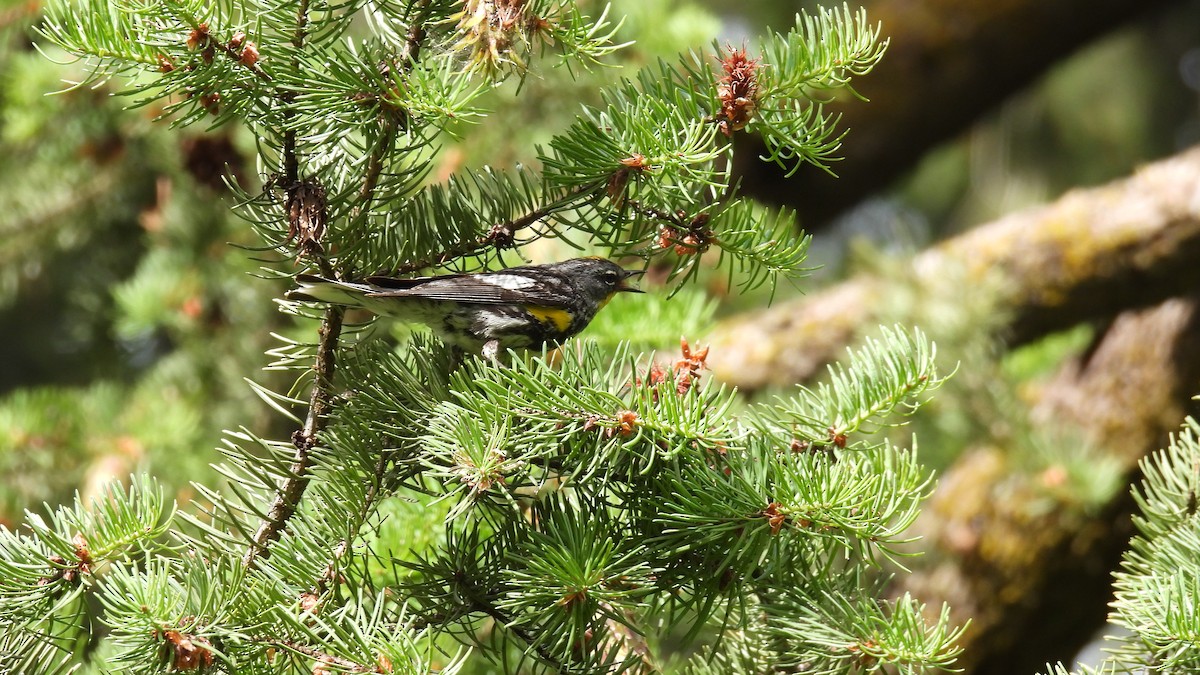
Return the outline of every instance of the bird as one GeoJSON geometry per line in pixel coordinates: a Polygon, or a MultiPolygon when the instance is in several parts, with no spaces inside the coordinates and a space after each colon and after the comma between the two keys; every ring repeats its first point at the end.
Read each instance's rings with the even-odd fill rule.
{"type": "Polygon", "coordinates": [[[311,274],[296,275],[297,288],[286,293],[288,300],[330,303],[367,309],[375,314],[427,325],[450,347],[494,360],[507,349],[533,349],[558,345],[582,331],[618,292],[643,293],[627,282],[644,270],[627,270],[609,260],[598,257],[581,257],[553,263],[513,267],[498,271],[409,278],[370,276],[362,281],[334,280],[311,274]]]}

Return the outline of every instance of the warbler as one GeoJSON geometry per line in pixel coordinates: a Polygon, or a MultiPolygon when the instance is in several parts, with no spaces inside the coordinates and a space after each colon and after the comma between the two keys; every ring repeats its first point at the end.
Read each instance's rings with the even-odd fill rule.
{"type": "Polygon", "coordinates": [[[427,325],[452,347],[494,359],[503,350],[514,348],[537,348],[556,345],[581,332],[617,292],[644,292],[626,282],[643,272],[627,270],[608,260],[596,257],[583,257],[555,263],[514,267],[499,271],[414,278],[371,276],[360,282],[337,281],[303,273],[296,277],[299,287],[287,293],[288,300],[317,301],[364,308],[378,314],[427,325]]]}

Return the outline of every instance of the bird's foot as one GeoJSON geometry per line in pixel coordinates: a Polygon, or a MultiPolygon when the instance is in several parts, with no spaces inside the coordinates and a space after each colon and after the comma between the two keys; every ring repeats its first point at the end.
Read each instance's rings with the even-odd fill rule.
{"type": "Polygon", "coordinates": [[[493,362],[498,362],[498,358],[500,349],[499,340],[493,339],[484,343],[480,354],[486,359],[493,362]]]}

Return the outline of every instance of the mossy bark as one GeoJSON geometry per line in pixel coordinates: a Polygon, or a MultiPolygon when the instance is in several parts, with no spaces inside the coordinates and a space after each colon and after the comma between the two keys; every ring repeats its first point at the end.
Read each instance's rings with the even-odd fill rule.
{"type": "MultiPolygon", "coordinates": [[[[1069,662],[1103,623],[1111,595],[1112,572],[1132,535],[1130,516],[1135,504],[1122,486],[1105,504],[1085,506],[1063,485],[1061,471],[1055,465],[1034,473],[1013,459],[1010,448],[987,447],[966,454],[944,474],[914,529],[924,537],[920,545],[936,562],[901,580],[903,588],[935,607],[948,601],[959,621],[972,620],[961,665],[969,675],[1002,675],[1038,672],[1048,662],[1069,662]]],[[[1038,424],[1081,429],[1102,460],[1114,462],[1134,479],[1139,458],[1168,444],[1169,434],[1178,429],[1185,415],[1198,412],[1191,398],[1200,388],[1200,296],[1167,300],[1156,307],[1123,313],[1106,329],[1087,353],[1069,362],[1039,391],[1032,415],[1038,424]]]]}
{"type": "MultiPolygon", "coordinates": [[[[992,222],[920,254],[911,261],[911,274],[921,283],[935,284],[942,277],[960,284],[963,303],[995,288],[991,274],[1003,274],[1000,329],[1011,344],[1024,343],[1087,320],[1101,324],[1091,347],[1033,393],[1033,423],[1043,428],[1069,427],[1081,430],[1107,461],[1114,461],[1133,481],[1138,459],[1164,445],[1186,415],[1198,413],[1191,397],[1200,391],[1200,226],[1200,152],[1200,147],[1139,170],[1135,175],[1099,188],[1072,191],[1051,204],[992,222]]],[[[1062,484],[1053,468],[1034,472],[1008,447],[979,447],[967,453],[945,472],[917,527],[931,563],[903,581],[897,592],[910,591],[935,608],[948,601],[960,621],[972,620],[961,665],[972,675],[1037,672],[1049,661],[1069,660],[1102,624],[1110,596],[1111,575],[1131,535],[1129,489],[1121,486],[1105,504],[1083,506],[1062,484]]],[[[809,380],[823,372],[825,364],[842,356],[847,344],[889,312],[883,306],[895,282],[862,275],[795,302],[727,321],[712,337],[709,360],[718,378],[748,390],[809,380]]]]}
{"type": "MultiPolygon", "coordinates": [[[[1073,190],[1049,205],[1010,215],[979,227],[913,257],[910,272],[920,283],[934,285],[941,279],[955,279],[961,286],[961,302],[994,301],[995,275],[1002,275],[998,312],[1008,320],[1002,332],[1009,345],[1019,345],[1084,321],[1108,319],[1127,309],[1147,306],[1200,287],[1200,147],[1146,167],[1129,177],[1097,188],[1073,190]]],[[[842,356],[861,328],[874,326],[885,312],[881,304],[895,281],[863,275],[798,300],[725,321],[711,336],[710,364],[718,379],[751,391],[768,386],[787,386],[821,374],[826,364],[842,356]]]]}

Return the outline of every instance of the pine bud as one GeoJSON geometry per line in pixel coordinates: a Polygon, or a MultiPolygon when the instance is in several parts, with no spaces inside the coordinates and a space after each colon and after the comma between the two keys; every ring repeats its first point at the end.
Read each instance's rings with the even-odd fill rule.
{"type": "Polygon", "coordinates": [[[193,51],[209,42],[210,38],[207,24],[202,22],[194,29],[190,32],[186,42],[186,45],[189,51],[193,51]]]}
{"type": "Polygon", "coordinates": [[[252,41],[246,43],[240,54],[239,62],[248,67],[252,67],[259,61],[260,57],[256,44],[252,41]]]}
{"type": "Polygon", "coordinates": [[[221,95],[217,92],[212,92],[212,93],[200,95],[200,103],[208,113],[215,116],[219,114],[220,107],[221,95]]]}
{"type": "Polygon", "coordinates": [[[173,671],[192,671],[210,667],[213,663],[212,644],[204,637],[186,634],[175,630],[162,631],[163,647],[167,654],[173,671]]]}
{"type": "Polygon", "coordinates": [[[720,104],[720,110],[717,115],[720,130],[730,137],[733,132],[745,128],[753,116],[757,108],[758,85],[757,78],[758,60],[748,58],[745,50],[737,50],[730,47],[720,62],[725,74],[718,82],[717,93],[720,104]]]}

